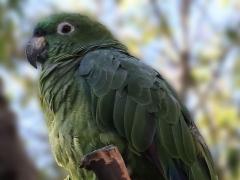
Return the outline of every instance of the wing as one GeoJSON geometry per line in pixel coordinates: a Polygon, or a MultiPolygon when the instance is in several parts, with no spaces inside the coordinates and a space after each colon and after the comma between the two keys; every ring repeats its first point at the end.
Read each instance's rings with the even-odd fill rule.
{"type": "Polygon", "coordinates": [[[79,74],[85,78],[88,83],[91,90],[92,108],[92,114],[95,122],[98,127],[104,130],[112,130],[127,140],[134,151],[141,154],[148,151],[152,159],[160,158],[159,162],[155,162],[156,166],[160,166],[164,169],[166,176],[174,178],[180,164],[186,169],[184,173],[192,179],[199,179],[199,177],[206,177],[203,179],[215,179],[216,177],[211,157],[196,127],[190,118],[186,110],[177,98],[176,94],[162,77],[153,69],[126,53],[115,49],[102,49],[93,51],[88,53],[82,58],[79,69],[79,74]],[[154,151],[150,151],[154,145],[154,151]]]}

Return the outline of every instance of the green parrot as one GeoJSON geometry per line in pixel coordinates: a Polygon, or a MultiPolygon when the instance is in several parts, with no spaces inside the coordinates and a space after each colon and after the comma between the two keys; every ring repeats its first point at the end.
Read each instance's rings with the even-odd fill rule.
{"type": "Polygon", "coordinates": [[[208,148],[184,105],[180,101],[173,89],[158,72],[130,54],[125,46],[121,43],[101,24],[84,15],[72,13],[62,13],[49,16],[36,25],[33,35],[26,48],[27,59],[34,67],[41,66],[41,72],[39,81],[40,97],[43,110],[46,116],[50,142],[57,164],[66,169],[69,174],[69,179],[76,180],[96,180],[94,173],[80,168],[81,158],[86,154],[104,146],[112,144],[119,148],[130,174],[132,180],[218,180],[211,155],[208,148]]]}

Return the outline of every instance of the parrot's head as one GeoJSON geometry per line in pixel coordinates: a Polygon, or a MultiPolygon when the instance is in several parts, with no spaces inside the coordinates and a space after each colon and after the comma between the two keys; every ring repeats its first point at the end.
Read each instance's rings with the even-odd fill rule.
{"type": "Polygon", "coordinates": [[[36,25],[31,39],[28,43],[26,47],[26,52],[27,58],[32,66],[37,67],[37,63],[43,63],[48,60],[48,57],[58,56],[62,54],[65,55],[74,55],[74,52],[79,49],[83,49],[93,45],[103,44],[105,43],[116,42],[112,34],[101,24],[96,21],[89,18],[80,14],[70,13],[61,13],[52,15],[44,19],[36,25]]]}

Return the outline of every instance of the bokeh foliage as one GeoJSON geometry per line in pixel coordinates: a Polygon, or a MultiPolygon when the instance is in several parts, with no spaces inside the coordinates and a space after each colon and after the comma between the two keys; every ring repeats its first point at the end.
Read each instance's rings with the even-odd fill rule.
{"type": "MultiPolygon", "coordinates": [[[[206,0],[173,0],[169,1],[163,0],[134,0],[130,1],[122,0],[111,0],[107,1],[101,0],[85,0],[79,1],[75,0],[67,1],[42,1],[42,6],[46,7],[46,11],[41,10],[33,17],[29,17],[26,6],[37,9],[41,2],[26,0],[24,2],[15,0],[13,1],[0,1],[0,62],[2,66],[12,72],[17,72],[18,64],[15,59],[24,59],[23,50],[19,50],[19,38],[26,38],[26,32],[21,27],[21,23],[32,23],[40,17],[50,13],[62,10],[80,12],[93,16],[108,26],[118,38],[128,46],[130,51],[161,72],[171,83],[176,89],[189,108],[195,120],[210,148],[219,171],[220,179],[226,180],[231,179],[235,180],[240,179],[240,147],[239,143],[240,137],[240,94],[239,90],[240,86],[240,10],[240,2],[237,0],[214,0],[210,2],[206,0]],[[20,22],[20,26],[16,24],[16,19],[20,22]],[[16,33],[22,35],[16,39],[16,33]],[[221,15],[221,19],[216,17],[221,15]],[[14,66],[10,65],[15,62],[14,66]]],[[[18,80],[23,82],[22,85],[27,92],[27,99],[36,97],[35,88],[35,80],[19,76],[18,80]]],[[[30,37],[30,29],[28,34],[30,37]]]]}
{"type": "Polygon", "coordinates": [[[8,1],[0,1],[0,41],[0,61],[2,64],[9,65],[11,64],[12,55],[15,51],[16,53],[16,42],[14,38],[15,25],[11,16],[11,13],[16,12],[16,13],[20,13],[19,4],[20,6],[19,1],[15,0],[12,0],[8,1]]]}

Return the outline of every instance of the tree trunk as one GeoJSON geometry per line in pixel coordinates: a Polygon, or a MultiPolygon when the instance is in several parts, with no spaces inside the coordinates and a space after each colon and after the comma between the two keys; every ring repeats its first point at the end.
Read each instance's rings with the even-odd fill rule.
{"type": "Polygon", "coordinates": [[[3,93],[3,84],[0,78],[0,179],[3,180],[36,180],[37,178],[37,172],[35,168],[25,153],[21,141],[17,132],[15,117],[14,113],[9,109],[8,103],[3,93]]]}

